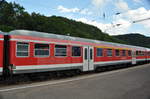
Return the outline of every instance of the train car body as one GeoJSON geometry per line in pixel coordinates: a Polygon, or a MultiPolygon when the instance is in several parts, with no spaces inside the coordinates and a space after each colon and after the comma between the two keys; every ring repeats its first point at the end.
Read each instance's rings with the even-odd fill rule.
{"type": "Polygon", "coordinates": [[[51,34],[33,31],[21,30],[14,30],[16,31],[11,31],[8,36],[9,36],[9,55],[6,56],[10,58],[7,64],[9,64],[8,68],[10,68],[13,74],[23,73],[40,72],[47,71],[66,70],[75,69],[79,69],[82,71],[91,71],[99,67],[104,66],[114,65],[121,64],[135,64],[139,61],[145,61],[147,57],[146,58],[146,54],[139,54],[142,56],[138,56],[137,57],[136,52],[138,48],[138,51],[146,52],[145,48],[121,44],[111,43],[101,41],[86,39],[75,37],[51,34]]]}
{"type": "MultiPolygon", "coordinates": [[[[36,35],[33,31],[31,34],[33,35],[22,35],[21,36],[19,31],[14,31],[16,32],[11,33],[10,38],[10,61],[11,66],[12,64],[13,73],[24,73],[48,71],[64,70],[73,69],[81,69],[82,67],[83,58],[82,55],[77,55],[73,57],[70,57],[71,52],[70,51],[73,46],[81,50],[82,52],[83,47],[80,45],[73,43],[75,44],[69,44],[68,40],[63,40],[51,38],[46,38],[50,35],[42,35],[46,37],[41,37],[40,37],[38,32],[36,37],[36,35]],[[18,33],[19,35],[15,34],[18,33]],[[57,54],[56,52],[57,50],[57,54]],[[32,34],[33,33],[35,34],[32,34]]],[[[24,34],[24,32],[25,31],[20,32],[22,33],[24,34]]],[[[27,32],[27,31],[25,32],[26,34],[27,32]]]]}

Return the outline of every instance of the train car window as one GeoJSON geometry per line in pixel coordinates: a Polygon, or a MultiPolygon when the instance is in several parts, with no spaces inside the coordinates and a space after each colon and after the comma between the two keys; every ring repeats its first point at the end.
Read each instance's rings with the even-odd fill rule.
{"type": "Polygon", "coordinates": [[[149,51],[149,55],[150,57],[150,53],[149,51]]]}
{"type": "Polygon", "coordinates": [[[37,57],[45,57],[49,56],[50,52],[49,48],[50,50],[49,45],[50,44],[35,44],[34,47],[34,55],[37,57]]]}
{"type": "Polygon", "coordinates": [[[103,56],[103,49],[101,48],[97,48],[97,54],[98,58],[99,56],[103,56]]]}
{"type": "Polygon", "coordinates": [[[150,52],[148,52],[148,56],[150,56],[150,52]]]}
{"type": "Polygon", "coordinates": [[[145,56],[148,56],[148,52],[145,52],[145,56]]]}
{"type": "Polygon", "coordinates": [[[115,56],[120,56],[120,51],[119,50],[115,50],[115,56]]]}
{"type": "Polygon", "coordinates": [[[17,42],[16,55],[18,57],[28,57],[29,55],[29,43],[19,42],[17,42]]]}
{"type": "Polygon", "coordinates": [[[142,50],[141,52],[141,56],[145,55],[144,54],[142,50]]]}
{"type": "Polygon", "coordinates": [[[90,58],[92,61],[93,57],[93,51],[94,50],[90,49],[90,58]]]}
{"type": "Polygon", "coordinates": [[[143,56],[147,55],[145,54],[147,53],[143,51],[143,56]]]}
{"type": "Polygon", "coordinates": [[[122,56],[126,56],[126,50],[122,50],[122,56]]]}
{"type": "Polygon", "coordinates": [[[107,56],[112,56],[113,54],[112,49],[107,49],[107,56]]]}
{"type": "Polygon", "coordinates": [[[128,56],[131,56],[132,54],[130,49],[128,52],[128,56]]]}
{"type": "Polygon", "coordinates": [[[79,56],[77,57],[81,56],[81,47],[75,46],[73,46],[72,49],[72,56],[79,56]]]}
{"type": "Polygon", "coordinates": [[[55,45],[55,56],[67,56],[67,46],[65,45],[55,45]]]}
{"type": "Polygon", "coordinates": [[[144,52],[142,51],[138,51],[137,54],[139,56],[144,56],[144,52]]]}
{"type": "Polygon", "coordinates": [[[85,48],[84,57],[85,55],[85,60],[87,60],[88,56],[87,48],[85,48]]]}
{"type": "Polygon", "coordinates": [[[143,50],[141,53],[141,56],[144,56],[145,55],[143,50]]]}
{"type": "Polygon", "coordinates": [[[142,56],[142,51],[139,51],[138,54],[140,56],[142,56]]]}
{"type": "Polygon", "coordinates": [[[144,56],[144,52],[142,50],[141,52],[141,56],[144,56]]]}
{"type": "Polygon", "coordinates": [[[140,55],[139,54],[137,50],[136,52],[136,56],[140,55]]]}

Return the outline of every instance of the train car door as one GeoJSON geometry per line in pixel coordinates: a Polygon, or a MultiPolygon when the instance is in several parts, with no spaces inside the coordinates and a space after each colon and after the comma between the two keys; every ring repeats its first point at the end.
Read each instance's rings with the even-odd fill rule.
{"type": "Polygon", "coordinates": [[[93,56],[94,54],[94,48],[93,47],[89,47],[89,71],[94,70],[94,62],[93,64],[94,60],[93,58],[95,57],[93,56]]]}
{"type": "Polygon", "coordinates": [[[94,67],[93,64],[94,66],[93,61],[93,56],[94,50],[93,49],[95,48],[91,47],[87,47],[89,46],[83,48],[83,71],[89,71],[94,69],[94,67]]]}
{"type": "Polygon", "coordinates": [[[136,64],[136,51],[132,51],[132,64],[136,64]]]}

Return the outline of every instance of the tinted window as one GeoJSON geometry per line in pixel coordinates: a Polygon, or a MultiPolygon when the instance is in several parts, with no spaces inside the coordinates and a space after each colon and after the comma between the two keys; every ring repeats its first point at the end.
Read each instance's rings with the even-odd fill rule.
{"type": "Polygon", "coordinates": [[[93,57],[93,51],[94,50],[90,49],[90,58],[92,61],[93,57]]]}
{"type": "Polygon", "coordinates": [[[81,47],[73,46],[72,49],[72,56],[81,56],[81,47]]]}
{"type": "Polygon", "coordinates": [[[18,42],[17,43],[17,50],[16,51],[17,57],[27,57],[29,52],[29,44],[28,43],[18,42]]]}
{"type": "Polygon", "coordinates": [[[115,56],[120,56],[120,51],[119,50],[115,50],[115,56]]]}
{"type": "Polygon", "coordinates": [[[122,56],[126,56],[126,51],[124,50],[122,50],[122,56]]]}
{"type": "Polygon", "coordinates": [[[50,54],[49,49],[49,44],[35,44],[34,47],[34,55],[40,57],[45,57],[49,56],[49,52],[50,54]]]}
{"type": "Polygon", "coordinates": [[[136,56],[140,55],[139,54],[138,50],[137,52],[136,50],[136,56]]]}
{"type": "Polygon", "coordinates": [[[148,52],[148,56],[150,56],[150,52],[148,52]]]}
{"type": "Polygon", "coordinates": [[[139,56],[142,56],[142,52],[140,50],[138,53],[139,56]]]}
{"type": "Polygon", "coordinates": [[[87,60],[88,56],[87,55],[87,48],[85,48],[85,54],[84,52],[85,56],[85,60],[87,60]]]}
{"type": "Polygon", "coordinates": [[[143,50],[141,53],[141,56],[144,56],[145,54],[145,52],[143,50]]]}
{"type": "Polygon", "coordinates": [[[103,49],[101,48],[97,48],[97,56],[103,56],[103,49]]]}
{"type": "Polygon", "coordinates": [[[112,56],[112,49],[107,49],[107,56],[112,56]]]}
{"type": "Polygon", "coordinates": [[[55,56],[67,56],[67,46],[65,45],[55,45],[55,56]]]}
{"type": "Polygon", "coordinates": [[[128,51],[128,56],[131,56],[132,55],[131,51],[128,51]]]}

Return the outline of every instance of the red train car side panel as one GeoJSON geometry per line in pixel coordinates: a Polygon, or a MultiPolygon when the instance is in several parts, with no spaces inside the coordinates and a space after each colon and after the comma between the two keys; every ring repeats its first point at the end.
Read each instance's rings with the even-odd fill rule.
{"type": "MultiPolygon", "coordinates": [[[[60,69],[64,68],[65,70],[66,66],[68,68],[73,68],[79,65],[80,67],[82,64],[83,60],[82,53],[80,57],[72,57],[71,52],[72,45],[70,44],[66,44],[67,48],[67,56],[63,57],[59,57],[55,56],[55,46],[56,44],[61,42],[59,40],[54,43],[55,42],[45,41],[45,39],[44,38],[40,40],[32,40],[35,38],[33,37],[29,39],[25,39],[25,41],[19,40],[17,40],[16,36],[11,36],[10,43],[11,47],[10,48],[11,52],[10,53],[10,64],[14,64],[12,65],[16,67],[15,69],[14,67],[14,72],[18,70],[22,71],[26,70],[30,71],[28,70],[42,71],[42,69],[48,70],[49,69],[53,70],[53,68],[57,69],[62,68],[60,69]],[[49,45],[49,49],[50,55],[46,57],[37,57],[33,54],[35,54],[35,44],[47,44],[49,45]],[[17,57],[16,53],[17,47],[17,42],[23,42],[28,43],[29,47],[29,55],[26,57],[17,57]]],[[[65,41],[62,41],[62,42],[67,43],[69,43],[65,41]]],[[[82,52],[82,48],[81,46],[81,50],[82,52]]],[[[19,39],[21,39],[20,37],[19,39]]]]}
{"type": "Polygon", "coordinates": [[[103,56],[98,57],[97,54],[96,56],[97,50],[96,49],[98,48],[94,48],[95,53],[94,58],[95,59],[94,62],[111,62],[124,61],[131,61],[132,57],[128,55],[127,51],[126,50],[126,55],[124,56],[122,56],[122,50],[118,50],[120,51],[120,55],[119,56],[115,56],[115,50],[113,49],[112,51],[114,52],[112,53],[113,55],[109,57],[109,56],[106,55],[106,50],[108,49],[104,48],[103,49],[103,56]]]}
{"type": "MultiPolygon", "coordinates": [[[[114,64],[121,63],[131,63],[132,61],[132,55],[129,56],[128,50],[132,50],[125,47],[126,46],[123,47],[112,45],[100,43],[96,43],[77,40],[77,41],[65,39],[54,38],[36,37],[32,36],[16,35],[10,35],[11,39],[10,37],[10,64],[14,66],[13,70],[16,71],[27,71],[27,72],[31,70],[38,71],[38,70],[41,71],[44,69],[48,71],[50,70],[48,69],[54,70],[61,69],[62,71],[62,68],[66,70],[66,67],[71,69],[78,66],[83,67],[83,47],[86,46],[93,46],[94,48],[94,64],[93,66],[98,64],[98,65],[110,63],[116,63],[114,64]],[[49,51],[49,55],[43,57],[39,57],[35,55],[36,46],[34,46],[38,44],[40,44],[42,45],[41,48],[42,48],[43,44],[47,44],[45,45],[50,47],[46,48],[43,49],[49,51]],[[57,45],[66,46],[65,51],[68,54],[65,56],[59,56],[55,55],[56,50],[55,49],[57,45]],[[73,57],[72,54],[72,46],[80,46],[81,50],[81,56],[77,57],[73,57]],[[22,51],[18,50],[17,52],[17,48],[23,49],[26,49],[25,46],[22,48],[20,45],[19,48],[17,44],[21,44],[23,43],[26,45],[28,45],[28,55],[24,57],[18,57],[17,54],[25,54],[26,50],[22,51]],[[96,47],[101,47],[104,49],[103,53],[104,55],[100,57],[96,55],[97,52],[96,47]],[[118,56],[115,55],[115,50],[118,49],[119,49],[120,55],[118,56]],[[107,55],[108,53],[108,49],[110,49],[112,50],[112,54],[111,56],[107,55]]],[[[137,59],[141,59],[140,60],[145,58],[145,56],[136,57],[137,59]]],[[[60,50],[61,49],[65,48],[59,46],[60,50]]],[[[37,47],[38,50],[42,50],[40,49],[37,47]]],[[[65,52],[62,50],[60,51],[61,52],[65,52]]],[[[60,52],[59,51],[57,52],[58,53],[60,52]]]]}

